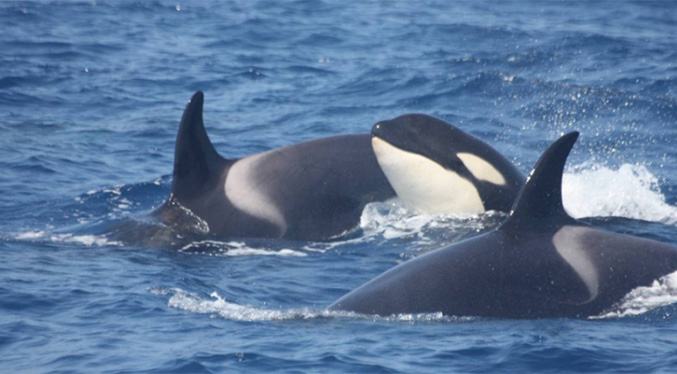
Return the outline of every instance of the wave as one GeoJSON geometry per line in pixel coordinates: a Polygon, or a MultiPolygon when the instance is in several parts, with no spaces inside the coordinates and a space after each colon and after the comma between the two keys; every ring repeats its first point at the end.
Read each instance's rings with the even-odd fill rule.
{"type": "Polygon", "coordinates": [[[51,233],[47,231],[29,231],[15,234],[13,238],[19,241],[44,242],[55,243],[63,243],[80,245],[88,247],[97,246],[95,247],[114,246],[121,246],[124,244],[118,241],[112,240],[104,236],[94,235],[79,235],[67,233],[51,233]]]}
{"type": "MultiPolygon", "coordinates": [[[[624,164],[615,169],[597,164],[582,164],[574,167],[564,175],[562,188],[563,200],[566,210],[575,218],[595,217],[617,217],[654,222],[670,225],[677,225],[677,207],[667,203],[666,197],[661,191],[659,179],[643,165],[624,164]]],[[[452,242],[468,236],[484,232],[498,226],[507,216],[503,213],[491,211],[481,214],[425,215],[409,210],[398,202],[393,203],[375,203],[365,206],[361,219],[362,241],[381,239],[388,240],[399,240],[406,239],[415,240],[417,246],[421,246],[437,244],[441,241],[452,242]]]]}
{"type": "Polygon", "coordinates": [[[214,240],[202,240],[190,243],[182,247],[179,251],[190,253],[206,253],[212,256],[239,257],[242,256],[271,256],[294,257],[304,257],[308,255],[305,252],[286,248],[280,249],[256,248],[243,242],[225,242],[214,240]]]}
{"type": "MultiPolygon", "coordinates": [[[[203,236],[187,237],[157,222],[149,222],[148,211],[160,203],[168,188],[168,178],[164,177],[150,182],[92,190],[70,200],[54,204],[40,215],[38,221],[50,221],[49,227],[24,228],[4,235],[18,240],[81,244],[88,246],[103,246],[129,244],[125,238],[154,239],[140,241],[140,245],[151,242],[153,247],[172,247],[191,253],[206,253],[216,256],[305,256],[312,252],[324,252],[340,246],[368,243],[379,245],[408,243],[411,254],[432,250],[490,230],[498,226],[506,217],[505,213],[491,211],[481,214],[427,215],[408,210],[399,201],[368,204],[362,212],[359,226],[326,242],[283,243],[286,248],[281,248],[279,243],[203,236]]],[[[624,164],[616,168],[593,163],[584,163],[573,167],[563,176],[563,197],[565,208],[574,218],[593,217],[615,217],[654,222],[672,226],[677,225],[677,207],[669,204],[661,188],[661,180],[644,165],[624,164]]]]}
{"type": "MultiPolygon", "coordinates": [[[[197,314],[208,314],[229,320],[252,322],[265,321],[302,320],[328,318],[335,318],[361,320],[367,320],[377,322],[466,322],[482,320],[483,318],[463,316],[448,316],[440,312],[432,313],[400,314],[388,316],[369,315],[352,312],[310,308],[268,309],[247,305],[242,305],[228,301],[217,293],[213,292],[207,297],[178,288],[167,289],[153,288],[149,291],[155,294],[170,297],[167,303],[169,307],[197,314]]],[[[590,317],[590,319],[611,319],[632,317],[645,314],[651,311],[677,303],[677,271],[657,280],[650,286],[636,288],[629,293],[615,306],[609,310],[597,316],[590,317]]]]}
{"type": "Polygon", "coordinates": [[[475,320],[475,318],[467,317],[453,317],[445,316],[441,313],[402,314],[385,317],[341,311],[332,311],[325,309],[302,308],[294,309],[267,309],[233,303],[228,301],[215,292],[206,297],[177,288],[168,289],[154,288],[149,291],[160,296],[169,296],[167,306],[190,313],[207,314],[229,320],[251,322],[318,319],[327,318],[360,319],[372,321],[391,322],[463,322],[475,320]]]}
{"type": "Polygon", "coordinates": [[[615,169],[599,165],[589,165],[583,164],[573,168],[575,171],[565,173],[562,186],[563,202],[566,209],[574,218],[589,217],[620,217],[639,220],[658,222],[669,225],[677,225],[677,207],[668,204],[665,197],[660,188],[659,179],[643,165],[624,164],[615,169]]]}
{"type": "Polygon", "coordinates": [[[652,286],[643,287],[639,287],[633,290],[624,297],[623,300],[610,310],[593,319],[615,318],[619,318],[635,316],[643,314],[655,309],[677,303],[677,272],[673,272],[653,282],[652,286]]]}
{"type": "Polygon", "coordinates": [[[387,203],[373,203],[366,206],[362,214],[360,224],[361,236],[352,240],[352,242],[411,242],[410,247],[418,251],[423,250],[427,251],[447,245],[467,237],[476,235],[487,231],[498,226],[506,216],[504,213],[492,211],[481,214],[421,214],[408,209],[398,201],[387,203]]]}

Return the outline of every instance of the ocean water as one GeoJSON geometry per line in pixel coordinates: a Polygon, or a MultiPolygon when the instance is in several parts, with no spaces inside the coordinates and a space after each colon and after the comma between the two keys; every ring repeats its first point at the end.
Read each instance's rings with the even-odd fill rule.
{"type": "Polygon", "coordinates": [[[395,205],[373,204],[364,209],[360,226],[331,242],[297,242],[239,238],[184,240],[152,223],[147,213],[164,201],[170,189],[175,137],[183,107],[195,90],[205,91],[205,124],[218,150],[226,157],[237,157],[324,136],[369,131],[374,122],[414,111],[441,117],[493,145],[527,173],[542,151],[562,133],[578,129],[582,135],[570,158],[564,180],[564,204],[573,215],[602,228],[677,244],[677,2],[621,2],[273,1],[110,1],[0,2],[0,373],[65,373],[376,372],[380,373],[503,372],[675,372],[677,363],[677,274],[631,293],[616,309],[592,319],[493,320],[433,314],[378,317],[325,311],[326,306],[344,294],[402,261],[496,227],[505,216],[494,212],[471,216],[425,216],[395,205]]]}

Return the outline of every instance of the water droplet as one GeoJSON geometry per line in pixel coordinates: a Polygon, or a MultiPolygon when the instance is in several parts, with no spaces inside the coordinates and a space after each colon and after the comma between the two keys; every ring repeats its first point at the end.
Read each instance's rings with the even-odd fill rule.
{"type": "Polygon", "coordinates": [[[181,5],[179,4],[176,5],[176,10],[179,11],[181,11],[181,5]]]}

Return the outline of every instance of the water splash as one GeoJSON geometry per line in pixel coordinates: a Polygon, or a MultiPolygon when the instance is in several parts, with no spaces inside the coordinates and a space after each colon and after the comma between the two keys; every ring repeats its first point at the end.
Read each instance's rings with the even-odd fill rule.
{"type": "MultiPolygon", "coordinates": [[[[324,252],[340,247],[366,244],[408,244],[412,253],[435,249],[495,228],[505,219],[505,214],[491,211],[481,214],[430,215],[417,213],[407,209],[399,202],[377,203],[368,204],[362,212],[359,226],[327,242],[308,242],[286,248],[264,244],[252,245],[220,239],[203,239],[209,226],[176,203],[162,213],[182,217],[179,223],[180,230],[153,222],[146,222],[147,214],[140,214],[138,209],[149,208],[138,202],[143,194],[156,193],[163,182],[159,179],[151,182],[90,191],[75,198],[75,205],[70,200],[64,205],[58,205],[58,211],[47,210],[46,219],[65,216],[73,218],[63,222],[64,225],[28,228],[4,235],[18,240],[47,241],[95,246],[120,245],[128,242],[129,238],[153,238],[153,240],[139,241],[141,246],[168,246],[188,252],[203,252],[218,256],[305,256],[310,252],[324,252]],[[113,225],[121,233],[107,232],[92,232],[92,228],[100,223],[102,227],[116,219],[128,223],[125,231],[113,225]],[[180,232],[193,233],[201,238],[189,239],[180,232]]],[[[599,164],[585,163],[574,167],[563,177],[563,199],[567,211],[575,217],[619,217],[656,222],[669,225],[677,225],[677,207],[668,204],[661,190],[660,180],[643,165],[624,164],[615,169],[599,164]]]]}
{"type": "Polygon", "coordinates": [[[342,318],[386,322],[405,322],[409,323],[422,322],[464,322],[476,320],[475,318],[465,317],[453,317],[445,316],[441,313],[403,314],[384,317],[373,315],[367,315],[343,311],[332,311],[325,309],[302,308],[294,309],[266,309],[233,303],[220,296],[217,292],[213,292],[206,298],[194,293],[188,292],[178,288],[168,289],[155,288],[150,290],[152,293],[163,296],[170,295],[167,306],[191,313],[207,314],[229,320],[252,322],[267,321],[302,320],[328,318],[342,318]]]}
{"type": "Polygon", "coordinates": [[[437,215],[425,214],[419,214],[404,207],[400,202],[395,203],[373,203],[366,206],[361,217],[360,227],[363,231],[363,240],[372,240],[381,239],[385,241],[401,240],[411,240],[417,248],[433,245],[448,244],[489,230],[497,226],[505,217],[504,213],[492,211],[480,214],[441,214],[437,215]]]}
{"type": "Polygon", "coordinates": [[[643,165],[622,164],[618,169],[614,169],[596,164],[590,165],[583,164],[575,167],[573,172],[566,172],[563,178],[563,202],[568,212],[576,218],[587,217],[604,217],[609,216],[651,221],[673,225],[677,224],[677,207],[667,204],[665,195],[660,190],[659,179],[654,175],[643,165]]]}
{"type": "Polygon", "coordinates": [[[105,246],[120,246],[124,245],[120,242],[108,239],[104,236],[92,235],[76,235],[68,233],[61,234],[51,233],[47,231],[42,230],[38,231],[31,231],[19,233],[14,235],[14,239],[19,241],[42,242],[62,243],[83,245],[89,247],[96,246],[100,247],[105,246]]]}
{"type": "Polygon", "coordinates": [[[286,248],[280,249],[254,248],[243,242],[225,242],[213,240],[203,240],[190,243],[181,248],[179,251],[191,253],[205,253],[211,256],[224,256],[229,257],[252,256],[271,256],[294,257],[306,257],[307,253],[300,251],[286,248]]]}
{"type": "Polygon", "coordinates": [[[652,285],[647,287],[638,287],[625,296],[621,302],[610,310],[593,319],[608,318],[620,318],[639,315],[654,309],[676,303],[677,301],[677,271],[654,281],[652,285]]]}
{"type": "MultiPolygon", "coordinates": [[[[227,301],[216,292],[212,292],[207,298],[178,288],[167,289],[154,288],[149,291],[160,296],[169,296],[167,306],[191,313],[206,314],[229,320],[252,322],[265,321],[300,320],[329,318],[341,318],[379,322],[467,322],[480,320],[482,318],[447,316],[442,313],[399,314],[388,316],[367,315],[351,312],[309,308],[283,309],[268,309],[247,305],[242,305],[227,301]]],[[[610,310],[598,316],[589,317],[591,319],[601,319],[630,317],[640,315],[660,307],[666,306],[677,302],[677,271],[661,278],[648,287],[640,287],[632,291],[620,302],[610,310]]]]}

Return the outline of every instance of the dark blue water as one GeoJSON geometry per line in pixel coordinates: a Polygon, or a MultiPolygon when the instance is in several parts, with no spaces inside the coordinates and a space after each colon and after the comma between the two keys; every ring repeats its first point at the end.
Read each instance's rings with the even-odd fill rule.
{"type": "Polygon", "coordinates": [[[549,143],[562,133],[577,129],[583,133],[568,164],[564,182],[565,205],[571,213],[605,229],[677,243],[677,2],[413,2],[247,1],[224,2],[74,1],[1,2],[0,12],[0,372],[48,373],[385,372],[675,372],[677,359],[677,277],[670,276],[648,288],[636,290],[618,309],[596,319],[520,321],[475,319],[462,316],[407,315],[384,318],[327,312],[324,308],[340,296],[400,262],[496,226],[504,216],[494,213],[472,216],[424,216],[382,203],[366,207],[360,227],[331,243],[281,242],[258,240],[182,241],[148,221],[147,212],[163,202],[170,188],[175,136],[183,107],[195,90],[205,91],[205,123],[218,150],[226,157],[237,157],[321,136],[368,131],[373,123],[412,111],[442,117],[497,147],[526,173],[549,143]]]}

